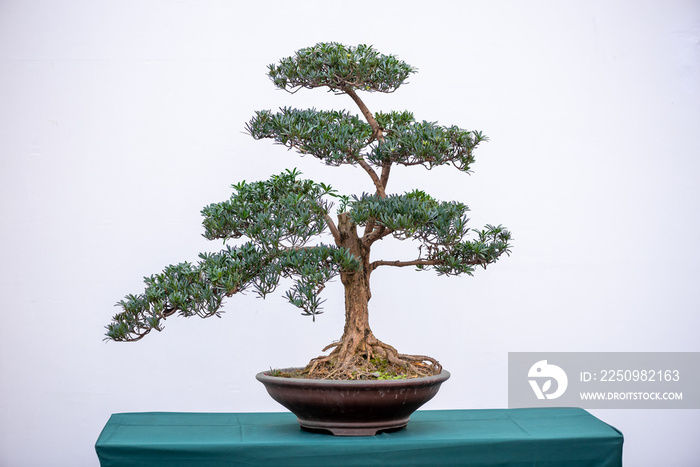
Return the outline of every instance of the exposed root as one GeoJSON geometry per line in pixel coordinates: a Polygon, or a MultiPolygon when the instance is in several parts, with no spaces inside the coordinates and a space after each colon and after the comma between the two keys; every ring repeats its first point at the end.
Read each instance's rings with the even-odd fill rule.
{"type": "Polygon", "coordinates": [[[339,341],[327,346],[322,350],[334,349],[329,355],[315,358],[298,374],[292,376],[315,379],[358,380],[412,378],[436,375],[442,371],[442,367],[438,361],[429,356],[400,354],[391,346],[380,341],[371,334],[359,342],[354,342],[350,339],[339,341]]]}

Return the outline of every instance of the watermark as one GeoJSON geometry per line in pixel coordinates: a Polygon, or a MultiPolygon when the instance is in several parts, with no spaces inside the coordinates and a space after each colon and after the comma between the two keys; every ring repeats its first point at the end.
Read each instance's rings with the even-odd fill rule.
{"type": "Polygon", "coordinates": [[[508,404],[509,408],[530,407],[566,407],[630,409],[700,409],[700,352],[669,352],[665,353],[639,352],[632,353],[624,352],[584,352],[580,353],[564,352],[510,352],[508,356],[508,404]]]}
{"type": "Polygon", "coordinates": [[[530,369],[528,373],[529,382],[534,392],[538,399],[556,399],[563,395],[568,386],[568,378],[565,372],[559,366],[548,364],[547,360],[542,360],[535,363],[530,369]],[[554,391],[548,392],[552,386],[552,382],[556,382],[554,391]],[[542,379],[542,385],[537,381],[542,379]]]}

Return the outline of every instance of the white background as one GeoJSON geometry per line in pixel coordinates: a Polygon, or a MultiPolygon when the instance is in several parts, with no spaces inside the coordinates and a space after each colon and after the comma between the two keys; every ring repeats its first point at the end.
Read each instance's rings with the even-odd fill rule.
{"type": "MultiPolygon", "coordinates": [[[[412,110],[417,118],[484,131],[491,140],[479,148],[472,176],[445,168],[396,170],[389,186],[393,193],[419,187],[440,199],[461,201],[471,206],[473,227],[502,223],[514,232],[513,255],[471,278],[443,278],[406,269],[379,269],[373,277],[372,324],[376,335],[404,352],[435,355],[453,375],[427,409],[502,408],[507,406],[507,353],[518,351],[699,351],[700,109],[700,7],[697,1],[359,1],[355,2],[271,1],[0,1],[0,464],[4,466],[96,466],[94,443],[111,413],[134,411],[280,411],[253,375],[272,366],[302,365],[343,332],[339,283],[327,287],[327,312],[313,323],[277,295],[265,301],[246,295],[229,299],[223,319],[170,318],[166,330],[129,345],[102,341],[103,331],[124,294],[142,291],[142,277],[222,246],[202,239],[200,208],[228,198],[232,182],[260,180],[292,166],[349,194],[373,189],[360,169],[328,167],[242,133],[254,111],[285,106],[354,109],[350,98],[307,89],[293,95],[275,89],[265,74],[267,65],[319,41],[373,44],[380,52],[394,54],[420,70],[397,93],[364,95],[371,110],[412,110]]],[[[624,432],[626,466],[691,466],[700,464],[700,410],[603,410],[591,412],[624,432]]],[[[411,258],[413,246],[387,244],[374,258],[411,258]]]]}

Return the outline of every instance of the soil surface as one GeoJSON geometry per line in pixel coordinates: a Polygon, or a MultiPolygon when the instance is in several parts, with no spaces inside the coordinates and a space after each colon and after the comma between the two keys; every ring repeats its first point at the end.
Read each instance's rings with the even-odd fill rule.
{"type": "Polygon", "coordinates": [[[405,361],[400,364],[390,362],[384,359],[373,358],[369,360],[358,355],[353,364],[342,369],[335,366],[332,361],[325,361],[319,364],[315,364],[315,359],[303,368],[292,371],[284,370],[271,370],[270,375],[275,376],[293,378],[339,380],[375,380],[406,379],[437,375],[442,371],[442,367],[437,361],[430,359],[423,361],[405,361]]]}

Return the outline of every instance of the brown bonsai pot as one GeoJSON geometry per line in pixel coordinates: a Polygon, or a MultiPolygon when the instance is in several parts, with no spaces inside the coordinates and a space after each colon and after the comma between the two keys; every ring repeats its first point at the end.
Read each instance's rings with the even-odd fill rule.
{"type": "MultiPolygon", "coordinates": [[[[296,415],[302,428],[312,431],[327,431],[339,436],[371,436],[380,431],[395,430],[406,426],[412,413],[435,396],[441,384],[450,377],[450,373],[444,369],[440,374],[427,377],[391,380],[328,380],[293,378],[270,376],[269,371],[258,373],[255,378],[263,383],[271,397],[296,415]]],[[[295,369],[287,369],[281,371],[292,371],[295,369]]]]}

